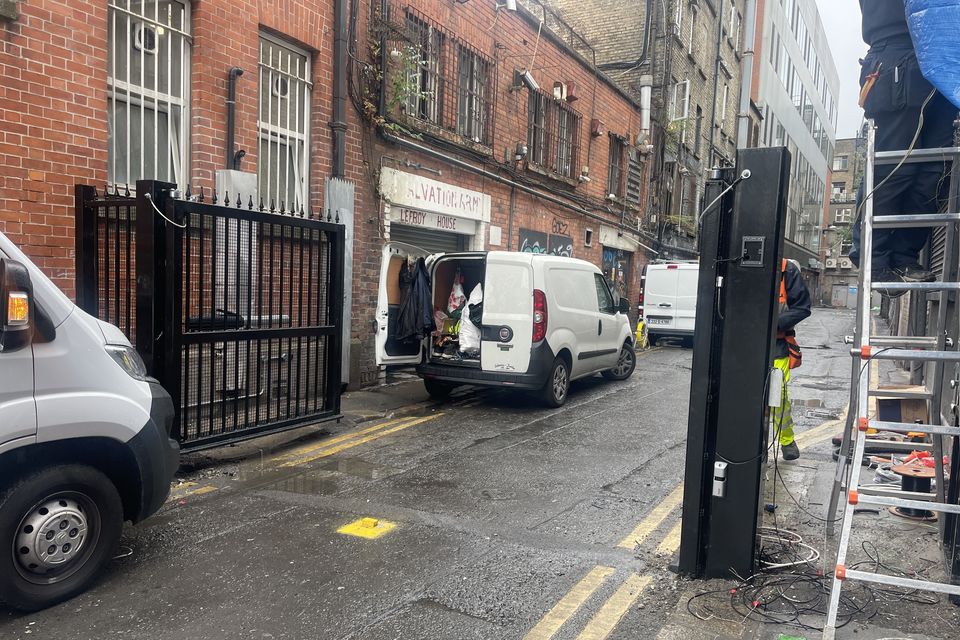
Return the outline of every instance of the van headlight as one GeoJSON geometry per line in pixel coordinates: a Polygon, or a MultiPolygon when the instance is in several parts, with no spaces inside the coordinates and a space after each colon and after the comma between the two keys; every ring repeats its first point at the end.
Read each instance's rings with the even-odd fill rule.
{"type": "Polygon", "coordinates": [[[105,345],[106,351],[117,364],[129,375],[136,380],[142,381],[146,379],[147,373],[145,365],[137,352],[131,347],[120,345],[105,345]]]}

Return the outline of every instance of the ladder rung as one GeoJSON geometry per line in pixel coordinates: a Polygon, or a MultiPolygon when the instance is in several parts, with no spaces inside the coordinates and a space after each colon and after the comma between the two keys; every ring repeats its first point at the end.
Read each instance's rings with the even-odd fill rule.
{"type": "Polygon", "coordinates": [[[926,510],[947,513],[960,514],[960,505],[956,505],[937,502],[926,502],[922,500],[893,498],[891,497],[864,495],[859,495],[857,505],[866,504],[871,504],[881,506],[888,506],[919,510],[926,510]]]}
{"type": "MultiPolygon", "coordinates": [[[[933,160],[944,161],[951,161],[954,156],[960,155],[960,147],[948,147],[942,148],[914,149],[906,159],[905,163],[918,162],[928,162],[933,160]]],[[[897,164],[906,154],[906,150],[896,150],[894,151],[879,151],[874,153],[875,164],[897,164]]]]}
{"type": "Polygon", "coordinates": [[[953,585],[929,581],[913,579],[861,571],[850,569],[846,569],[846,579],[850,579],[920,590],[931,591],[953,595],[960,595],[960,585],[953,585]]]}
{"type": "MultiPolygon", "coordinates": [[[[895,360],[934,361],[948,361],[946,362],[960,361],[960,352],[956,351],[941,351],[914,349],[881,349],[871,355],[872,359],[895,360]]],[[[857,351],[854,353],[859,356],[861,352],[857,351]]]]}
{"type": "Polygon", "coordinates": [[[895,451],[904,451],[908,452],[917,451],[932,450],[932,443],[895,441],[878,439],[868,437],[865,441],[866,453],[873,453],[895,451]]]}
{"type": "Polygon", "coordinates": [[[927,493],[907,492],[893,486],[875,485],[860,485],[858,491],[864,495],[869,495],[902,498],[907,498],[912,497],[918,500],[931,501],[936,499],[936,495],[932,493],[927,493]]]}
{"type": "Polygon", "coordinates": [[[873,220],[873,226],[875,229],[882,228],[893,228],[904,227],[908,228],[919,227],[934,227],[956,222],[960,222],[960,213],[940,213],[936,214],[900,215],[891,215],[875,216],[873,220]]]}
{"type": "Polygon", "coordinates": [[[888,431],[900,433],[907,433],[912,432],[923,433],[947,436],[960,436],[960,428],[955,427],[925,424],[918,424],[870,420],[869,426],[880,431],[888,431]]]}
{"type": "Polygon", "coordinates": [[[933,395],[930,391],[892,390],[894,389],[872,389],[867,393],[872,397],[892,399],[920,399],[918,400],[932,399],[933,395]]]}
{"type": "Polygon", "coordinates": [[[932,347],[937,347],[937,337],[931,336],[875,336],[868,339],[870,345],[883,347],[892,346],[921,347],[927,346],[932,347]]]}
{"type": "Polygon", "coordinates": [[[943,290],[960,291],[960,282],[873,282],[870,287],[874,290],[909,291],[939,291],[943,290]]]}

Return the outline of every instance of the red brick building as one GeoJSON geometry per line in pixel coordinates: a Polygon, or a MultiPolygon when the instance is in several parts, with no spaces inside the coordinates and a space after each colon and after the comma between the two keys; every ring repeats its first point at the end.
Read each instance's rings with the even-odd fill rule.
{"type": "Polygon", "coordinates": [[[259,199],[267,205],[317,217],[324,207],[324,179],[335,174],[356,184],[353,220],[351,383],[368,384],[377,380],[373,346],[381,253],[388,240],[401,240],[429,250],[472,249],[538,250],[569,254],[599,264],[623,293],[634,299],[648,242],[636,232],[646,195],[645,157],[634,148],[641,128],[640,107],[595,68],[590,46],[548,9],[528,1],[512,12],[492,0],[454,1],[336,0],[117,0],[109,2],[38,0],[16,4],[14,13],[0,17],[0,227],[70,294],[74,289],[74,184],[131,186],[139,179],[159,179],[211,193],[220,169],[237,168],[255,176],[259,199]],[[334,65],[337,33],[346,40],[349,63],[334,65]],[[338,131],[344,134],[342,157],[336,161],[338,131]],[[347,108],[337,112],[338,96],[347,108]]]}

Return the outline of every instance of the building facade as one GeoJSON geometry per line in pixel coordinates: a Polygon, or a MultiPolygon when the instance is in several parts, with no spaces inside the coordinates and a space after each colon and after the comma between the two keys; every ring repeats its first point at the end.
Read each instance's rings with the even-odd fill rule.
{"type": "Polygon", "coordinates": [[[863,175],[865,151],[865,138],[837,139],[832,164],[829,213],[825,223],[821,251],[824,267],[820,302],[826,305],[846,307],[855,304],[858,270],[848,256],[852,246],[852,227],[857,217],[857,195],[863,175]]]}
{"type": "Polygon", "coordinates": [[[835,147],[839,78],[818,11],[815,0],[756,0],[756,27],[751,85],[751,98],[762,118],[753,124],[760,146],[786,146],[791,154],[791,173],[785,235],[785,254],[799,262],[811,292],[818,298],[823,220],[829,210],[832,161],[835,147]]]}
{"type": "Polygon", "coordinates": [[[735,160],[738,115],[741,110],[741,74],[745,32],[745,0],[671,0],[667,2],[624,2],[609,0],[587,3],[574,0],[553,0],[570,22],[595,45],[599,64],[625,89],[650,108],[649,127],[644,134],[651,150],[650,196],[647,202],[646,222],[651,233],[656,235],[661,257],[694,257],[696,250],[696,216],[701,207],[707,171],[714,166],[730,166],[735,160]]]}
{"type": "Polygon", "coordinates": [[[341,178],[354,186],[352,215],[346,216],[349,264],[349,381],[356,386],[375,383],[384,373],[375,362],[376,320],[386,273],[380,269],[388,245],[403,243],[417,251],[514,250],[572,255],[600,266],[617,293],[634,300],[651,241],[640,222],[647,196],[649,160],[641,133],[641,104],[596,67],[591,46],[552,10],[536,2],[519,2],[515,11],[493,0],[471,2],[308,0],[119,0],[109,3],[41,0],[17,4],[17,13],[0,18],[0,228],[70,295],[74,294],[74,186],[81,183],[126,193],[140,178],[170,181],[182,191],[222,191],[227,169],[249,176],[253,201],[288,215],[321,216],[329,196],[328,179],[341,178]]]}

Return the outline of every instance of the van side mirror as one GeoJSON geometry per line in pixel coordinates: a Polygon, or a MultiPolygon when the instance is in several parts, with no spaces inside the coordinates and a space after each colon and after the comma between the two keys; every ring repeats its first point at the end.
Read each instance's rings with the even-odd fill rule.
{"type": "Polygon", "coordinates": [[[19,350],[30,345],[33,333],[34,310],[33,291],[28,270],[22,263],[4,258],[0,262],[0,352],[10,352],[19,350]]]}
{"type": "Polygon", "coordinates": [[[630,310],[630,300],[624,296],[620,298],[618,311],[622,314],[628,314],[630,310]]]}

